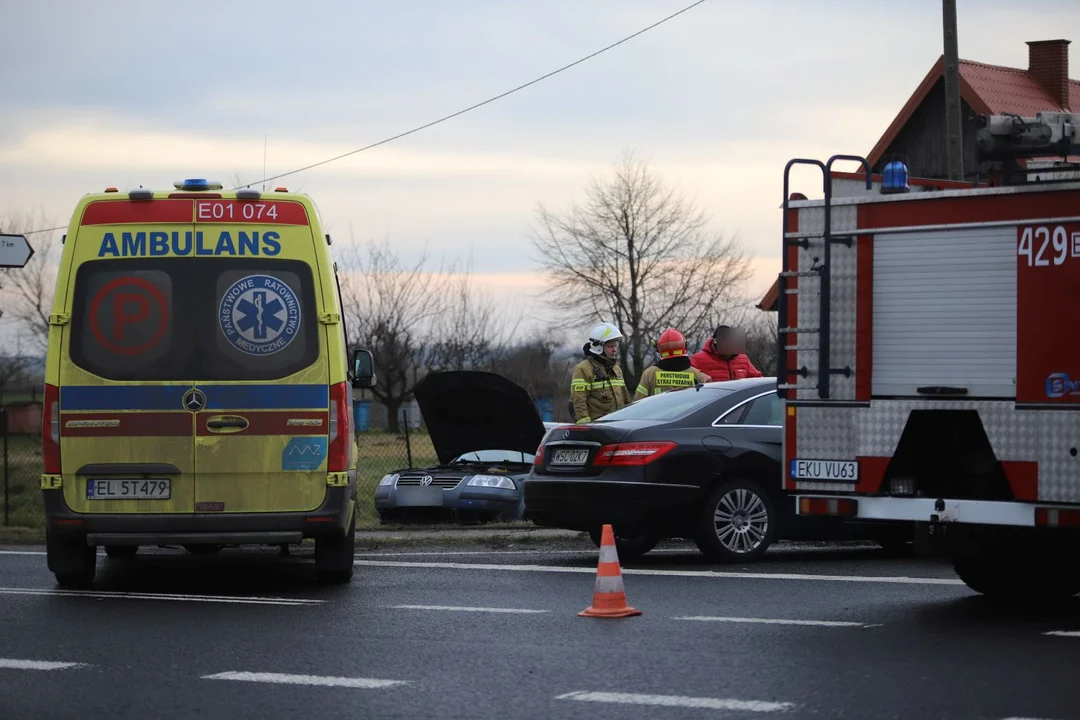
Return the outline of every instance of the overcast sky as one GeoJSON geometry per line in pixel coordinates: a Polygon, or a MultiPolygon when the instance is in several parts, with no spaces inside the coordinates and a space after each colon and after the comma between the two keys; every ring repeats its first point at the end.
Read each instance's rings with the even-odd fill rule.
{"type": "MultiPolygon", "coordinates": [[[[255,181],[263,176],[265,135],[267,174],[278,174],[369,144],[485,99],[577,59],[690,4],[691,0],[537,0],[533,3],[451,0],[159,3],[0,0],[0,209],[40,208],[59,225],[65,225],[79,196],[109,186],[168,186],[181,177],[255,181]]],[[[338,243],[386,237],[410,257],[426,246],[447,259],[469,256],[484,285],[503,296],[539,288],[527,235],[538,202],[560,209],[579,197],[590,176],[603,176],[623,149],[635,150],[712,214],[715,230],[739,235],[755,261],[755,279],[747,291],[761,295],[779,267],[779,206],[783,164],[792,157],[868,152],[941,52],[941,0],[709,0],[673,21],[551,79],[473,112],[393,143],[277,182],[312,194],[338,243]]],[[[959,45],[962,58],[1026,68],[1028,39],[1080,38],[1080,0],[959,0],[959,45]]],[[[535,300],[520,306],[534,313],[535,300]]]]}

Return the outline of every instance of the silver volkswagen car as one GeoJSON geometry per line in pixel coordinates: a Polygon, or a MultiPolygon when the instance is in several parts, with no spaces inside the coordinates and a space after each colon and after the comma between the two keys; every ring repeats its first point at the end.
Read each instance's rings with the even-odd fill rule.
{"type": "Polygon", "coordinates": [[[523,483],[534,460],[534,454],[546,431],[559,424],[543,422],[526,390],[501,375],[477,371],[449,371],[429,374],[416,385],[414,392],[438,459],[438,464],[429,467],[401,469],[385,475],[376,489],[374,501],[381,523],[445,520],[466,522],[522,520],[525,516],[523,483]]]}

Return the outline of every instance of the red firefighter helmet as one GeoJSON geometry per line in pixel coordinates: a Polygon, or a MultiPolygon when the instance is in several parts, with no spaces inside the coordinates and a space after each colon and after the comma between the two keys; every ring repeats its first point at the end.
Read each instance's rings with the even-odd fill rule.
{"type": "Polygon", "coordinates": [[[673,328],[668,328],[660,334],[656,347],[660,354],[661,359],[665,359],[677,357],[687,356],[685,339],[682,333],[673,328]]]}

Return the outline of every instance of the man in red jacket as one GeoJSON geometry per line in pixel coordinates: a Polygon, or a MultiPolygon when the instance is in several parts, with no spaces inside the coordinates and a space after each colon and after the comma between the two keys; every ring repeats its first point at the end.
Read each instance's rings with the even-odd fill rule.
{"type": "Polygon", "coordinates": [[[719,325],[711,338],[707,341],[703,349],[691,356],[691,365],[710,376],[714,382],[746,378],[762,377],[762,373],[753,365],[745,353],[744,333],[727,325],[719,325]]]}

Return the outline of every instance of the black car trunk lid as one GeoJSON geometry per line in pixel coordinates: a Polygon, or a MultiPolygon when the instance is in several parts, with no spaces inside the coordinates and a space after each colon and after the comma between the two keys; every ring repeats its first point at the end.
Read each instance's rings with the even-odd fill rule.
{"type": "Polygon", "coordinates": [[[638,423],[623,422],[609,424],[601,423],[558,427],[548,432],[544,442],[540,465],[544,472],[562,475],[595,475],[602,471],[604,467],[594,465],[595,458],[602,448],[613,446],[626,439],[638,423]]]}

